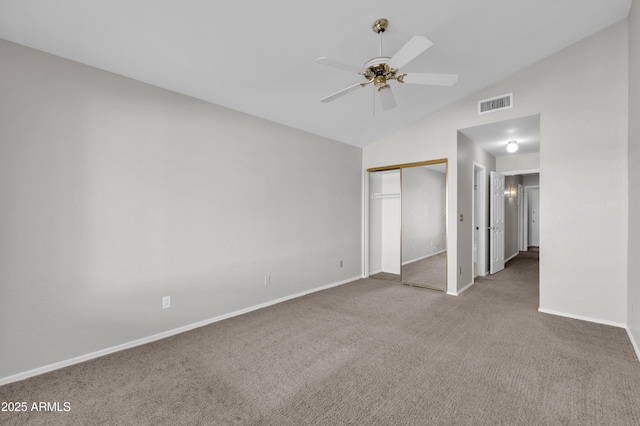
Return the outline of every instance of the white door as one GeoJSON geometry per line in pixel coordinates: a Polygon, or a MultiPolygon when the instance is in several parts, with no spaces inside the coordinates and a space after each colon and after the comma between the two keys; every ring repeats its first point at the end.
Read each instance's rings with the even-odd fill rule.
{"type": "Polygon", "coordinates": [[[530,235],[529,244],[530,246],[539,247],[539,189],[535,188],[530,190],[530,196],[529,205],[530,235]]]}
{"type": "Polygon", "coordinates": [[[491,181],[490,200],[491,198],[490,209],[490,251],[491,255],[490,260],[490,273],[493,274],[504,269],[505,262],[504,255],[504,228],[505,230],[504,218],[505,175],[492,171],[490,175],[491,181]]]}

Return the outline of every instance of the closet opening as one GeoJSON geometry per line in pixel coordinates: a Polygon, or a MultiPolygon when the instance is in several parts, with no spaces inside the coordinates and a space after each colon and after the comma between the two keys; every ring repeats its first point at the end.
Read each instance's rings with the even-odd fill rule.
{"type": "Polygon", "coordinates": [[[407,285],[443,291],[447,291],[447,240],[448,235],[447,206],[448,164],[447,159],[435,160],[368,169],[369,189],[369,239],[369,277],[407,285]]]}

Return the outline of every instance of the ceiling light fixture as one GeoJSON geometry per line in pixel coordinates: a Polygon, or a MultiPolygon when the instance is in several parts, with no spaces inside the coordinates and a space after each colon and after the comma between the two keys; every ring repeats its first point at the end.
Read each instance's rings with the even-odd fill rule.
{"type": "Polygon", "coordinates": [[[515,141],[509,141],[507,145],[506,149],[509,153],[513,153],[517,151],[518,150],[518,146],[517,141],[513,140],[515,141]]]}

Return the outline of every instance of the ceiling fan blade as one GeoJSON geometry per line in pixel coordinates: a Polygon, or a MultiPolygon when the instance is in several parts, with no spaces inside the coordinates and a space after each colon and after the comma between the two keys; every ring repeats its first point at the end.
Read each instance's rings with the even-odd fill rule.
{"type": "Polygon", "coordinates": [[[425,36],[414,35],[388,62],[388,65],[393,68],[398,69],[402,67],[414,59],[434,44],[425,36]]]}
{"type": "Polygon", "coordinates": [[[402,76],[402,82],[406,83],[417,84],[431,85],[444,86],[450,86],[454,84],[458,81],[458,74],[438,74],[416,73],[408,73],[402,76]]]}
{"type": "Polygon", "coordinates": [[[378,89],[379,96],[382,106],[383,110],[388,110],[396,107],[396,101],[390,86],[386,86],[378,89]]]}
{"type": "Polygon", "coordinates": [[[337,92],[322,99],[320,101],[325,103],[330,102],[355,90],[361,87],[365,87],[364,86],[369,83],[361,84],[363,83],[358,83],[356,84],[348,87],[337,92]]]}
{"type": "Polygon", "coordinates": [[[362,69],[353,65],[344,63],[330,58],[325,57],[321,57],[316,59],[316,63],[317,63],[344,70],[349,72],[362,73],[362,69]]]}

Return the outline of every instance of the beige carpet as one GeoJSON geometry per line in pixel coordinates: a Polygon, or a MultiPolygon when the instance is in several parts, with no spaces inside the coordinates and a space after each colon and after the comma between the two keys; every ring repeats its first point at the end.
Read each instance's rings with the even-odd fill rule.
{"type": "Polygon", "coordinates": [[[13,384],[0,387],[0,401],[69,401],[70,412],[0,413],[0,424],[91,425],[95,424],[134,425],[345,425],[640,425],[640,367],[625,331],[617,328],[538,313],[537,260],[516,257],[500,274],[480,280],[460,297],[367,279],[330,289],[224,321],[177,336],[13,384]]]}
{"type": "Polygon", "coordinates": [[[381,272],[370,276],[370,278],[381,280],[390,281],[396,283],[401,283],[401,276],[400,274],[396,274],[385,272],[381,272]]]}

